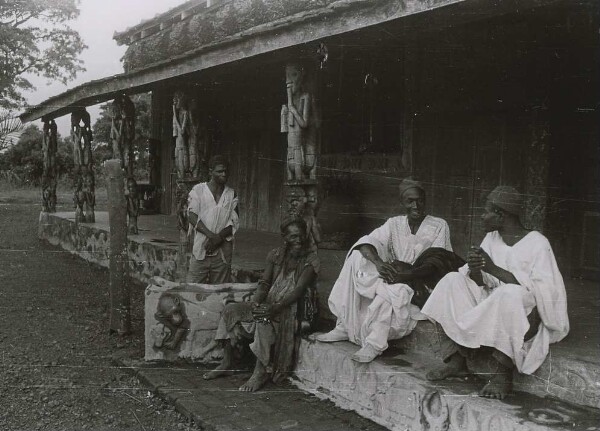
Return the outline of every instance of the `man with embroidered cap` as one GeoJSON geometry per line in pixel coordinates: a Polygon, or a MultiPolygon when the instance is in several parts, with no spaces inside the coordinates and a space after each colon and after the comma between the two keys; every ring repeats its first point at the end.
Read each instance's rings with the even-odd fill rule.
{"type": "Polygon", "coordinates": [[[351,359],[360,362],[370,362],[388,347],[388,340],[401,338],[409,334],[415,326],[420,316],[419,308],[411,302],[414,292],[409,285],[412,281],[426,277],[434,271],[430,266],[413,265],[424,251],[432,248],[455,257],[451,250],[449,227],[443,219],[425,214],[425,191],[420,182],[405,178],[399,186],[399,198],[405,214],[388,219],[383,225],[361,239],[351,248],[340,274],[331,292],[328,303],[331,311],[337,318],[336,327],[329,333],[318,335],[315,339],[324,342],[348,340],[362,347],[351,359]]]}
{"type": "Polygon", "coordinates": [[[541,233],[526,229],[519,218],[523,208],[523,197],[514,187],[500,186],[491,191],[481,220],[487,235],[479,247],[471,247],[466,264],[456,272],[447,274],[437,285],[421,311],[440,326],[440,355],[445,363],[443,367],[432,371],[426,376],[431,380],[440,380],[469,371],[482,376],[487,381],[480,392],[480,396],[502,399],[511,391],[513,367],[522,373],[531,374],[537,370],[547,356],[550,343],[557,342],[566,336],[569,330],[565,287],[549,242],[541,233]]]}

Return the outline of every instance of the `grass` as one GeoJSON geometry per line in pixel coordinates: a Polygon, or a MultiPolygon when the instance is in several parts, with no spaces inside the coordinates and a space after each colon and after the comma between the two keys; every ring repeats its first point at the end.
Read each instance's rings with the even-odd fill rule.
{"type": "MultiPolygon", "coordinates": [[[[41,209],[42,200],[41,199],[41,187],[28,185],[17,185],[1,179],[0,184],[0,203],[35,204],[39,204],[41,209]]],[[[59,184],[57,191],[57,208],[61,210],[68,211],[73,208],[73,190],[65,185],[59,184]]],[[[96,210],[105,210],[107,207],[107,192],[105,187],[96,187],[96,210]]]]}

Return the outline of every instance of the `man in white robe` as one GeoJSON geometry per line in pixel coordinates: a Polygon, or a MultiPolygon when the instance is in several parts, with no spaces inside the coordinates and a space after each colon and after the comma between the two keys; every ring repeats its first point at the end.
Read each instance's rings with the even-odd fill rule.
{"type": "Polygon", "coordinates": [[[231,265],[233,250],[233,237],[239,226],[237,207],[238,200],[233,189],[226,185],[227,177],[227,163],[223,157],[218,155],[212,157],[209,162],[209,168],[210,180],[205,183],[200,183],[193,187],[188,196],[188,213],[189,227],[194,233],[193,249],[186,281],[195,283],[220,284],[230,281],[231,265]]]}
{"type": "Polygon", "coordinates": [[[412,180],[404,179],[400,186],[400,201],[407,214],[388,219],[386,223],[358,241],[351,249],[339,276],[331,292],[328,303],[331,311],[337,318],[336,327],[329,333],[318,335],[316,339],[322,342],[349,340],[362,348],[351,358],[359,362],[370,362],[388,347],[387,340],[400,338],[409,334],[414,328],[420,316],[419,309],[410,302],[414,292],[406,283],[417,275],[410,272],[400,272],[392,262],[397,261],[413,264],[422,252],[432,247],[436,247],[452,251],[448,224],[442,219],[424,214],[425,192],[421,184],[412,180]]]}
{"type": "Polygon", "coordinates": [[[482,221],[487,234],[480,247],[472,247],[465,266],[457,272],[447,274],[437,285],[423,308],[422,313],[441,325],[445,334],[441,334],[441,356],[447,366],[428,373],[429,380],[439,380],[468,370],[480,374],[487,374],[488,381],[481,391],[482,396],[502,399],[511,391],[513,366],[521,373],[532,374],[543,363],[551,343],[559,341],[567,335],[569,328],[565,287],[549,242],[541,233],[525,229],[518,218],[522,208],[522,197],[513,187],[499,186],[489,195],[482,221]],[[531,317],[539,314],[538,323],[530,329],[531,317]]]}

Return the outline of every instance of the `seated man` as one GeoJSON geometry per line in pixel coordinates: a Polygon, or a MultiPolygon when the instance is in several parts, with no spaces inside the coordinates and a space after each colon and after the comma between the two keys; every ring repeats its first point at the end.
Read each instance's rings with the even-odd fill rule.
{"type": "Polygon", "coordinates": [[[317,341],[328,342],[348,340],[362,347],[352,358],[359,362],[370,362],[388,347],[387,340],[407,336],[416,325],[419,314],[419,308],[411,303],[414,291],[408,284],[414,280],[428,277],[436,268],[429,266],[412,266],[423,252],[433,247],[437,249],[437,254],[453,260],[448,224],[443,219],[424,215],[425,193],[420,183],[406,178],[400,185],[400,201],[407,215],[394,217],[368,235],[360,239],[352,248],[329,297],[329,308],[337,318],[336,327],[331,332],[316,336],[317,341]]]}
{"type": "Polygon", "coordinates": [[[468,264],[457,272],[446,275],[437,285],[421,311],[441,326],[446,336],[442,336],[441,353],[446,366],[430,372],[427,377],[431,380],[439,380],[468,371],[486,375],[488,381],[479,394],[483,396],[502,399],[511,391],[513,366],[521,373],[531,374],[542,364],[548,352],[548,345],[565,337],[569,330],[565,287],[548,240],[538,232],[525,229],[518,218],[522,208],[522,196],[512,187],[498,186],[488,197],[482,221],[487,234],[479,247],[472,247],[468,257],[468,264]],[[531,316],[539,314],[541,319],[535,335],[529,336],[531,316]]]}
{"type": "Polygon", "coordinates": [[[271,251],[267,257],[267,265],[252,302],[232,303],[226,305],[215,338],[220,341],[224,349],[224,356],[220,365],[214,370],[204,375],[207,380],[231,374],[232,356],[232,346],[238,344],[244,339],[253,339],[250,348],[256,357],[255,369],[249,380],[238,389],[253,392],[259,389],[270,379],[276,382],[287,376],[293,369],[299,341],[300,320],[298,304],[308,288],[314,284],[319,268],[319,261],[315,252],[309,250],[307,238],[307,225],[301,217],[290,217],[281,224],[281,231],[285,245],[271,251]]]}

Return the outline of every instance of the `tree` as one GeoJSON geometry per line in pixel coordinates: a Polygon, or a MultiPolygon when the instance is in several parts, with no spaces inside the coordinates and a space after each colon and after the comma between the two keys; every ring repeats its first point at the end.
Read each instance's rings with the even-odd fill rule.
{"type": "Polygon", "coordinates": [[[33,89],[33,85],[26,78],[27,73],[66,83],[75,77],[77,73],[84,70],[78,56],[86,47],[78,33],[65,23],[79,15],[78,0],[1,0],[0,8],[0,108],[15,109],[24,106],[25,102],[22,91],[33,89]]]}
{"type": "Polygon", "coordinates": [[[19,118],[14,116],[8,111],[0,109],[0,151],[6,148],[17,140],[20,132],[22,130],[23,126],[19,118]]]}

